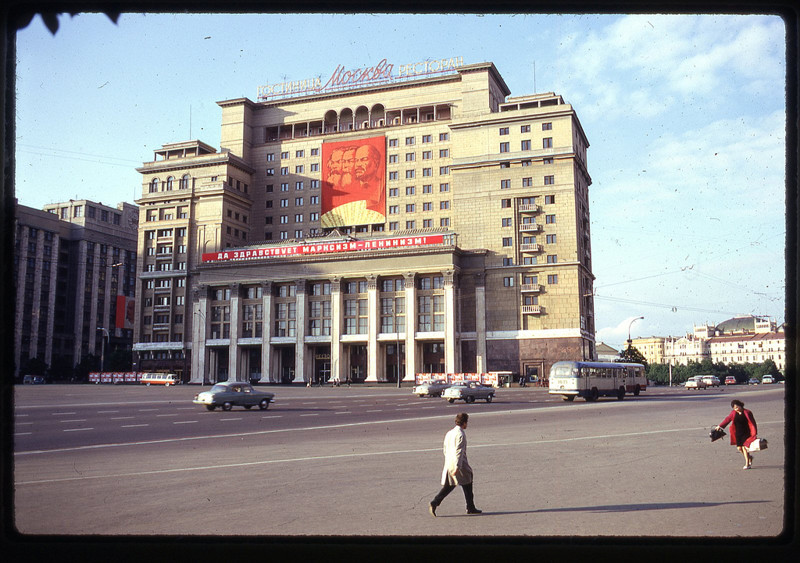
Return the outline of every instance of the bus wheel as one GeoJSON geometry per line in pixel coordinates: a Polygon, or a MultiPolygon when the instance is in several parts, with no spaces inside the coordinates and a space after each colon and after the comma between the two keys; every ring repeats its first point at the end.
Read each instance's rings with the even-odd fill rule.
{"type": "Polygon", "coordinates": [[[625,389],[624,387],[620,387],[618,390],[617,397],[618,400],[623,400],[625,396],[625,389]]]}
{"type": "Polygon", "coordinates": [[[634,396],[639,396],[640,392],[640,385],[637,384],[635,387],[634,392],[633,391],[634,396]]]}
{"type": "Polygon", "coordinates": [[[568,401],[570,402],[574,401],[575,397],[575,395],[565,395],[561,397],[564,401],[568,401]]]}
{"type": "Polygon", "coordinates": [[[588,401],[594,401],[598,400],[599,396],[599,392],[597,388],[595,386],[586,397],[587,402],[588,401]]]}

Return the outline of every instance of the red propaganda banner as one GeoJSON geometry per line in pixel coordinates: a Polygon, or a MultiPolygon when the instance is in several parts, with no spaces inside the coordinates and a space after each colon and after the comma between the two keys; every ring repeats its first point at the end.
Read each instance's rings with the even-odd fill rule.
{"type": "Polygon", "coordinates": [[[135,299],[131,297],[121,296],[117,296],[116,305],[116,320],[115,324],[116,328],[125,329],[134,329],[135,307],[135,299]]]}
{"type": "Polygon", "coordinates": [[[385,136],[322,144],[322,191],[320,224],[325,228],[383,223],[386,219],[385,207],[386,203],[385,187],[386,181],[386,151],[385,136]]]}

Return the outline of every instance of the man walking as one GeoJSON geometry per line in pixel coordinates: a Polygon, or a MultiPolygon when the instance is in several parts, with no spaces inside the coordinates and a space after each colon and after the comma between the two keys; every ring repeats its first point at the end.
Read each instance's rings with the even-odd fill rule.
{"type": "Polygon", "coordinates": [[[461,485],[466,501],[466,509],[468,514],[479,514],[483,512],[475,507],[473,495],[473,473],[467,459],[467,444],[465,430],[468,424],[469,414],[460,412],[455,419],[456,426],[445,435],[443,446],[445,461],[442,476],[442,489],[430,503],[429,512],[435,517],[437,508],[448,494],[454,490],[457,485],[461,485]]]}

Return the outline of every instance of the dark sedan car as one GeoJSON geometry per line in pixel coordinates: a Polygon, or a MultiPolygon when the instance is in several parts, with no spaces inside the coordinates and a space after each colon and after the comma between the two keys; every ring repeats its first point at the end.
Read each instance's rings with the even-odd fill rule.
{"type": "Polygon", "coordinates": [[[251,384],[246,382],[224,382],[215,384],[210,390],[198,393],[192,403],[205,406],[209,411],[213,411],[218,406],[227,411],[231,410],[233,406],[241,406],[247,409],[257,406],[264,411],[274,399],[273,393],[259,391],[253,388],[251,384]]]}

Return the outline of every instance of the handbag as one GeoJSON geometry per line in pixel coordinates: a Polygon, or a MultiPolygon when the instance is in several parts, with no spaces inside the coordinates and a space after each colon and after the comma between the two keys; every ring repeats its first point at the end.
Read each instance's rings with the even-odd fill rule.
{"type": "Polygon", "coordinates": [[[762,438],[758,438],[752,441],[748,449],[749,452],[754,452],[763,450],[768,448],[768,441],[762,438]]]}
{"type": "Polygon", "coordinates": [[[714,427],[709,433],[709,437],[710,437],[712,442],[713,442],[725,436],[726,432],[722,429],[718,429],[714,427]]]}

